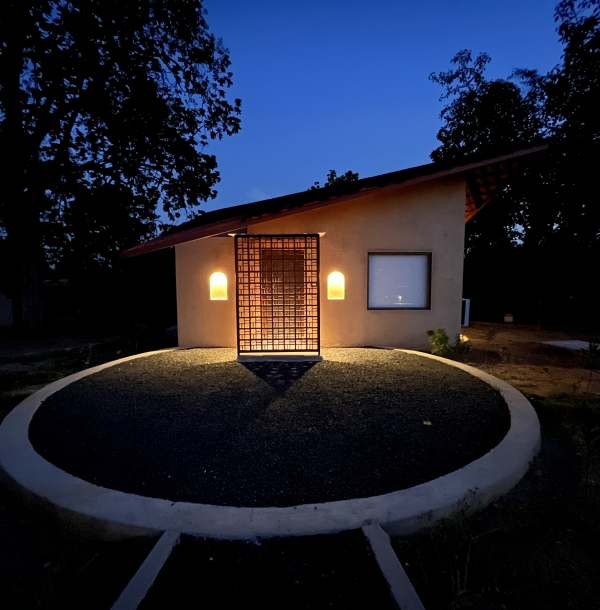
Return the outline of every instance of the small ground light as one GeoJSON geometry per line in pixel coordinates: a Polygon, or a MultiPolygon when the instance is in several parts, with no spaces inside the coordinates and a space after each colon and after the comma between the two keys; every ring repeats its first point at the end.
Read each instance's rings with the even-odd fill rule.
{"type": "Polygon", "coordinates": [[[469,341],[469,337],[465,335],[461,334],[460,337],[460,341],[464,343],[468,342],[469,341]]]}
{"type": "Polygon", "coordinates": [[[216,272],[211,275],[210,280],[210,300],[228,300],[227,291],[227,280],[226,275],[220,272],[216,272]]]}

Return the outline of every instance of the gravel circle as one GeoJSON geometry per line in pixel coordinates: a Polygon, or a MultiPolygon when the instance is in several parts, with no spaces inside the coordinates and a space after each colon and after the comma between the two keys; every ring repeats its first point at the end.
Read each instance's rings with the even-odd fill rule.
{"type": "Polygon", "coordinates": [[[496,390],[472,375],[438,361],[398,351],[355,349],[323,349],[323,363],[264,362],[239,364],[233,349],[198,349],[167,352],[124,362],[80,379],[46,398],[32,419],[28,435],[35,450],[48,461],[72,475],[103,487],[162,499],[239,507],[291,506],[373,496],[411,487],[455,471],[485,454],[500,442],[510,427],[509,408],[496,390]]]}

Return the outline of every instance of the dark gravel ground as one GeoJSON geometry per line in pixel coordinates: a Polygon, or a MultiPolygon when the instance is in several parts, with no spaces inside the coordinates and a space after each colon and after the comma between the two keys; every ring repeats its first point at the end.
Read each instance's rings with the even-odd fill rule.
{"type": "Polygon", "coordinates": [[[29,432],[32,445],[43,457],[73,475],[108,488],[170,500],[237,506],[287,506],[371,496],[407,488],[454,471],[488,452],[503,438],[511,424],[508,409],[498,393],[477,378],[439,362],[400,352],[370,349],[325,349],[322,363],[236,363],[234,349],[177,351],[133,360],[84,378],[49,397],[34,416],[29,432]]]}
{"type": "Polygon", "coordinates": [[[184,536],[167,561],[141,605],[140,610],[201,607],[206,608],[249,608],[273,609],[286,608],[311,609],[331,608],[390,609],[397,608],[365,538],[360,531],[351,531],[332,536],[317,536],[264,540],[257,543],[205,540],[184,536]]]}

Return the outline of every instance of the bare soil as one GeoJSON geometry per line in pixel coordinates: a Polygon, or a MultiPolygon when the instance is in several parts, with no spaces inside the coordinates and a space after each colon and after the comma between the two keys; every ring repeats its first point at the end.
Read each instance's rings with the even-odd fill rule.
{"type": "Polygon", "coordinates": [[[461,330],[468,337],[473,349],[464,361],[506,381],[525,394],[546,397],[553,394],[571,393],[575,390],[588,392],[595,395],[600,395],[600,371],[592,374],[584,366],[585,362],[580,351],[547,345],[543,342],[575,339],[587,341],[599,339],[594,333],[576,330],[550,330],[531,326],[507,324],[497,325],[475,322],[461,330]],[[493,327],[498,329],[497,335],[488,343],[484,337],[484,333],[493,327]]]}

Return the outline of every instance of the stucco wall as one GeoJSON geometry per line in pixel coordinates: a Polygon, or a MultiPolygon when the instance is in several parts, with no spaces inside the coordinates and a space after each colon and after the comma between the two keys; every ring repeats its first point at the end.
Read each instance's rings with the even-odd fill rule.
{"type": "MultiPolygon", "coordinates": [[[[325,233],[320,242],[321,284],[321,342],[323,347],[381,345],[420,349],[428,348],[427,329],[445,328],[451,337],[460,332],[464,237],[465,182],[463,177],[454,176],[409,187],[399,186],[359,199],[250,226],[248,234],[325,233]],[[379,251],[432,252],[431,310],[367,310],[367,253],[379,251]],[[326,297],[326,278],[333,271],[343,272],[346,280],[346,296],[344,300],[330,302],[326,297]]],[[[232,238],[210,238],[176,246],[179,343],[183,346],[236,346],[235,282],[232,238]],[[209,275],[215,271],[223,271],[229,279],[229,301],[210,301],[208,291],[209,275]]]]}
{"type": "Polygon", "coordinates": [[[235,285],[234,240],[230,237],[215,237],[186,243],[176,246],[177,315],[178,319],[178,341],[180,346],[227,347],[235,347],[237,343],[235,306],[236,302],[235,285]],[[223,272],[228,280],[228,301],[211,301],[209,292],[210,275],[215,272],[223,272]]]}

